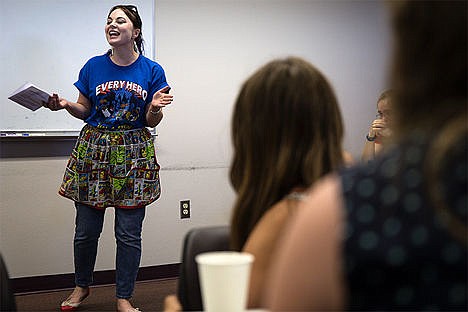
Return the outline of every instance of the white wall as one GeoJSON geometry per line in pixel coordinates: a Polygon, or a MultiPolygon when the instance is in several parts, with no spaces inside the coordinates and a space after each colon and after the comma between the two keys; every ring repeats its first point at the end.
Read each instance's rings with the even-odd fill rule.
{"type": "MultiPolygon", "coordinates": [[[[259,66],[274,57],[293,55],[302,56],[312,62],[328,76],[335,89],[344,115],[346,130],[345,146],[355,157],[359,156],[368,124],[374,115],[375,102],[381,90],[386,88],[385,81],[390,39],[385,8],[381,2],[367,1],[229,0],[155,0],[155,57],[166,70],[166,75],[172,86],[175,99],[172,107],[166,109],[164,120],[158,128],[157,149],[158,159],[163,168],[161,174],[163,192],[160,200],[148,207],[143,232],[143,249],[142,266],[179,262],[182,237],[190,227],[213,224],[227,224],[234,195],[228,183],[228,168],[231,154],[230,139],[230,117],[233,103],[241,82],[259,66]],[[192,218],[179,220],[179,200],[190,199],[192,203],[192,218]]],[[[66,161],[65,157],[42,158],[17,158],[0,160],[0,249],[7,263],[12,277],[19,277],[73,272],[72,249],[74,210],[72,202],[56,194],[66,161]]],[[[97,270],[114,269],[113,211],[109,209],[98,255],[97,270]]]]}

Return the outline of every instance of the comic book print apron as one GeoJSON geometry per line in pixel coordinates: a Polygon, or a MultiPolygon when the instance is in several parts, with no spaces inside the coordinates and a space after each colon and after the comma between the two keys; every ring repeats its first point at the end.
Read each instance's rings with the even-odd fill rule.
{"type": "Polygon", "coordinates": [[[86,124],[82,130],[73,150],[67,165],[59,194],[72,200],[98,208],[114,207],[119,208],[138,208],[143,207],[155,201],[160,196],[159,165],[156,158],[153,139],[149,130],[145,128],[139,129],[116,131],[103,130],[86,124]]]}

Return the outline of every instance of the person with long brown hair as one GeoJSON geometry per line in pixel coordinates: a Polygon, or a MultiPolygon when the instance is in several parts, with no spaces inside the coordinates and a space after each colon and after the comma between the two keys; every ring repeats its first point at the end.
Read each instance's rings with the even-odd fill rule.
{"type": "MultiPolygon", "coordinates": [[[[237,195],[234,205],[231,221],[231,246],[233,250],[249,252],[255,257],[251,272],[248,306],[252,308],[259,308],[262,290],[265,286],[265,276],[271,260],[271,255],[282,232],[283,225],[296,212],[305,190],[321,177],[343,166],[343,152],[342,148],[343,130],[342,116],[333,90],[326,78],[321,72],[306,60],[296,57],[288,57],[271,61],[260,68],[245,81],[235,102],[231,125],[233,156],[230,169],[230,181],[237,195]]],[[[165,311],[176,311],[181,309],[174,295],[166,298],[165,311]]]]}
{"type": "Polygon", "coordinates": [[[334,92],[326,79],[317,69],[307,62],[297,58],[272,61],[260,69],[245,82],[239,94],[233,111],[231,131],[234,153],[230,169],[230,179],[237,196],[235,201],[231,223],[231,237],[232,247],[237,250],[242,249],[254,227],[260,219],[272,206],[297,190],[303,190],[311,185],[322,176],[340,167],[343,162],[342,144],[343,132],[342,118],[334,92]]]}
{"type": "Polygon", "coordinates": [[[259,307],[265,277],[277,239],[281,236],[282,226],[296,210],[305,190],[321,177],[343,166],[343,152],[342,148],[343,130],[342,116],[332,88],[323,74],[312,65],[303,59],[291,57],[270,62],[253,74],[243,85],[234,106],[231,131],[234,153],[230,171],[231,183],[237,195],[234,205],[231,223],[231,244],[233,249],[249,252],[256,257],[252,268],[249,295],[249,307],[259,307]]]}
{"type": "Polygon", "coordinates": [[[395,40],[391,85],[395,92],[394,109],[394,132],[396,145],[375,162],[343,170],[326,178],[315,185],[285,230],[284,238],[278,247],[264,299],[270,311],[352,310],[413,311],[419,310],[467,311],[467,248],[468,244],[467,217],[467,145],[468,135],[467,112],[467,1],[398,1],[389,3],[395,40]]]}

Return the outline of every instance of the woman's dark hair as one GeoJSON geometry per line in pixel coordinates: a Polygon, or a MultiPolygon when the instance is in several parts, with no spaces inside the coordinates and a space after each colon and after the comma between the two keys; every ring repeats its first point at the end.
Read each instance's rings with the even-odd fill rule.
{"type": "Polygon", "coordinates": [[[322,73],[305,60],[295,57],[270,61],[254,73],[243,85],[237,98],[233,111],[231,129],[234,154],[230,170],[230,181],[237,195],[231,221],[231,247],[240,251],[254,227],[267,210],[297,187],[309,187],[321,177],[342,165],[342,149],[343,127],[341,115],[335,95],[330,85],[322,73]]]}
{"type": "Polygon", "coordinates": [[[389,3],[392,13],[395,47],[392,74],[392,84],[395,91],[395,101],[394,105],[396,134],[403,139],[410,132],[415,129],[420,129],[428,132],[441,126],[455,116],[466,115],[467,69],[467,1],[409,1],[393,1],[389,3]]]}
{"type": "Polygon", "coordinates": [[[135,29],[140,29],[139,35],[135,38],[135,41],[136,47],[139,53],[142,54],[144,53],[144,46],[143,41],[144,43],[142,32],[142,21],[140,16],[139,15],[137,7],[133,5],[116,5],[110,9],[108,16],[115,10],[117,9],[121,9],[128,17],[131,21],[135,29]]]}
{"type": "MultiPolygon", "coordinates": [[[[410,136],[424,134],[429,140],[429,148],[424,161],[425,181],[427,181],[427,193],[434,208],[446,225],[448,232],[468,246],[466,221],[454,214],[454,207],[450,207],[450,196],[446,196],[452,189],[445,191],[443,187],[446,175],[453,175],[453,159],[460,159],[466,165],[468,132],[467,109],[467,1],[395,1],[390,3],[395,39],[395,49],[393,65],[392,80],[395,91],[394,109],[395,113],[395,128],[398,141],[403,141],[410,136]]],[[[465,168],[465,183],[466,188],[466,166],[465,168]]]]}

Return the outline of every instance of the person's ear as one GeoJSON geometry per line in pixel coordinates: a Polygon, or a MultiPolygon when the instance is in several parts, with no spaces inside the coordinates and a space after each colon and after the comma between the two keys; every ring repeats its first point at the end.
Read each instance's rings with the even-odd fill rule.
{"type": "Polygon", "coordinates": [[[133,37],[134,39],[138,37],[140,33],[140,29],[134,29],[133,33],[133,37]]]}

